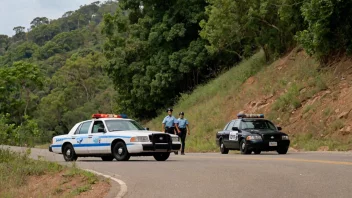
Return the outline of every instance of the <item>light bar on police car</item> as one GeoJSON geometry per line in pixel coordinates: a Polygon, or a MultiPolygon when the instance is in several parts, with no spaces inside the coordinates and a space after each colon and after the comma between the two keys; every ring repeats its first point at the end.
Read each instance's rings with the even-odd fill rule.
{"type": "Polygon", "coordinates": [[[240,118],[264,118],[264,114],[238,114],[237,117],[240,118]]]}
{"type": "Polygon", "coordinates": [[[94,114],[93,113],[92,118],[127,118],[127,115],[123,114],[117,114],[119,115],[115,114],[94,114]]]}

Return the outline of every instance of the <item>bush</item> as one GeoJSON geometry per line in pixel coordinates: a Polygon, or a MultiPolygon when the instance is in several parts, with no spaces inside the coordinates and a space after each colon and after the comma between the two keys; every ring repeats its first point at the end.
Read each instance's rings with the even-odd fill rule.
{"type": "Polygon", "coordinates": [[[9,118],[11,117],[10,114],[5,114],[7,115],[0,114],[0,144],[4,145],[25,146],[33,146],[38,143],[42,143],[45,138],[46,140],[45,134],[41,134],[39,130],[37,122],[33,120],[29,119],[29,117],[28,116],[24,116],[24,121],[21,125],[17,126],[14,124],[10,123],[9,118]]]}

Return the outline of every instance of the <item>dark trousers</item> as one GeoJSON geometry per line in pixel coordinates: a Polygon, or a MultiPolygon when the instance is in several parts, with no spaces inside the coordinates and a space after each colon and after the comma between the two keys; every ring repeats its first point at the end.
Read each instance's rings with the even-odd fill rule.
{"type": "Polygon", "coordinates": [[[171,134],[175,134],[175,127],[166,127],[165,130],[165,132],[171,134]]]}
{"type": "MultiPolygon", "coordinates": [[[[165,129],[165,133],[173,134],[177,133],[174,131],[176,130],[175,127],[166,127],[165,129]]],[[[173,152],[176,154],[178,154],[178,151],[173,152]]]]}
{"type": "Polygon", "coordinates": [[[186,128],[180,128],[180,132],[181,130],[180,134],[178,134],[181,140],[181,143],[182,147],[181,152],[184,153],[185,145],[185,141],[187,133],[187,132],[186,128]]]}

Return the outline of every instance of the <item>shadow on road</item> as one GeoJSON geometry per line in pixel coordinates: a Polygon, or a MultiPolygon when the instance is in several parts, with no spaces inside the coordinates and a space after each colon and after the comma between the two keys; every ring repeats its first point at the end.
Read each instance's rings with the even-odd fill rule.
{"type": "Polygon", "coordinates": [[[115,163],[120,162],[124,163],[135,162],[154,162],[161,163],[174,162],[183,161],[181,160],[170,160],[164,161],[148,160],[141,160],[137,159],[133,160],[133,158],[131,161],[131,159],[127,161],[119,161],[113,160],[115,161],[110,161],[94,160],[77,160],[77,162],[92,162],[107,163],[115,163]]]}

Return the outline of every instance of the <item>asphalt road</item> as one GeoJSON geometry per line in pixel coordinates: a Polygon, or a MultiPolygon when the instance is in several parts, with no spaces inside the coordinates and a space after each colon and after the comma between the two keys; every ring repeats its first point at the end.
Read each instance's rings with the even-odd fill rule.
{"type": "MultiPolygon", "coordinates": [[[[305,152],[289,153],[285,155],[278,155],[273,152],[245,156],[238,154],[221,155],[217,153],[197,154],[188,154],[181,156],[171,155],[168,161],[158,162],[151,157],[131,157],[130,161],[124,162],[104,162],[99,158],[79,158],[77,162],[79,167],[97,171],[124,181],[128,187],[128,191],[125,197],[130,198],[151,197],[155,198],[160,197],[176,198],[185,197],[195,198],[220,197],[259,197],[263,198],[286,197],[302,198],[307,197],[352,198],[352,152],[343,153],[335,152],[305,152]]],[[[32,156],[36,159],[38,155],[65,164],[62,155],[57,155],[41,149],[32,149],[32,156]]]]}

